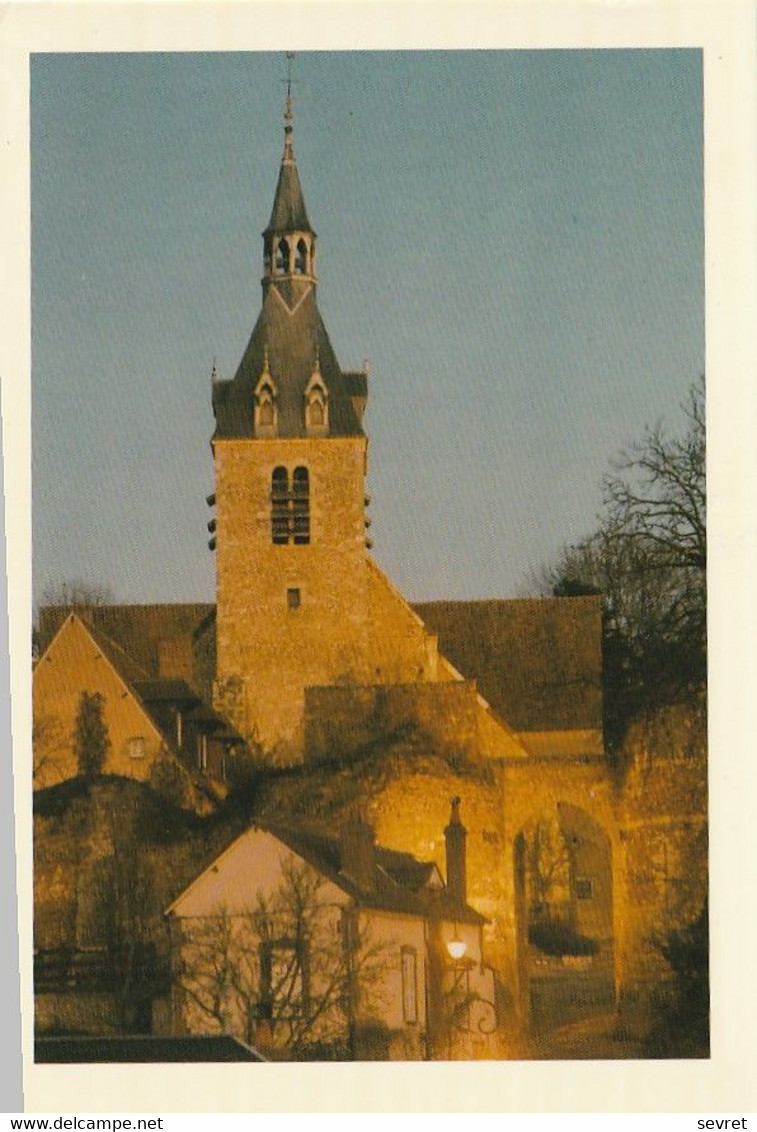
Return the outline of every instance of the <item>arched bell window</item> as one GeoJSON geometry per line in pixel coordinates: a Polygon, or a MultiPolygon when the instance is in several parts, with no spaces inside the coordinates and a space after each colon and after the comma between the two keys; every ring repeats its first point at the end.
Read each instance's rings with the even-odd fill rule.
{"type": "Polygon", "coordinates": [[[289,260],[290,252],[289,245],[286,239],[281,239],[277,245],[276,256],[276,269],[277,273],[287,274],[289,270],[289,260]]]}
{"type": "Polygon", "coordinates": [[[292,530],[293,542],[297,545],[304,545],[310,543],[310,493],[308,469],[302,466],[294,468],[292,483],[292,530]]]}
{"type": "Polygon", "coordinates": [[[288,471],[285,467],[279,466],[273,469],[271,481],[271,524],[272,542],[276,545],[307,545],[310,541],[310,490],[308,469],[302,465],[295,468],[290,479],[288,471]]]}
{"type": "Polygon", "coordinates": [[[287,469],[281,465],[273,469],[271,484],[271,522],[272,542],[277,545],[286,545],[289,541],[289,479],[287,469]]]}
{"type": "Polygon", "coordinates": [[[296,249],[294,265],[294,274],[299,275],[307,274],[307,246],[305,240],[301,238],[296,245],[296,249]]]}

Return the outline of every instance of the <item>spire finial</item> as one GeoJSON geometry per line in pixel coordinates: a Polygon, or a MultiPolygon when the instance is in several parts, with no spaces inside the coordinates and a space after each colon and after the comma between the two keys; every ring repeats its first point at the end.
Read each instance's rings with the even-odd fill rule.
{"type": "Polygon", "coordinates": [[[287,66],[287,89],[284,118],[285,124],[285,146],[283,158],[284,162],[294,162],[293,143],[293,105],[291,93],[292,79],[292,62],[295,56],[295,52],[286,52],[287,66]]]}

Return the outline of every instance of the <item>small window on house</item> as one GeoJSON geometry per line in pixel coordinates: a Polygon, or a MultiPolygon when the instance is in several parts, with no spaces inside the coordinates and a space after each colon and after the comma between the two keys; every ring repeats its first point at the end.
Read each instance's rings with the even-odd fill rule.
{"type": "Polygon", "coordinates": [[[207,770],[208,760],[208,747],[207,736],[203,734],[197,736],[197,755],[198,769],[203,773],[207,770]]]}
{"type": "Polygon", "coordinates": [[[309,959],[306,943],[284,938],[263,941],[260,952],[260,993],[259,1012],[261,1017],[279,1021],[292,1020],[300,1016],[307,1003],[309,992],[309,959]]]}
{"type": "Polygon", "coordinates": [[[575,894],[577,899],[582,900],[588,900],[592,899],[593,893],[593,883],[591,879],[582,877],[575,880],[575,894]]]}
{"type": "Polygon", "coordinates": [[[408,947],[403,947],[401,953],[402,995],[404,1021],[409,1024],[417,1023],[418,1019],[417,1004],[417,957],[415,949],[408,947]]]}
{"type": "Polygon", "coordinates": [[[146,750],[145,737],[131,737],[128,743],[129,757],[133,759],[140,759],[145,757],[146,750]]]}
{"type": "Polygon", "coordinates": [[[296,610],[300,608],[301,602],[301,592],[299,588],[287,588],[287,604],[289,610],[296,610]]]}

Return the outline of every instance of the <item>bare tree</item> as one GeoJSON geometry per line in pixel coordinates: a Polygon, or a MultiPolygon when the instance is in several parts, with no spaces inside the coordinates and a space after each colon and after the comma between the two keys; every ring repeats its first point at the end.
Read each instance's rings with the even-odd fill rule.
{"type": "Polygon", "coordinates": [[[704,385],[700,383],[691,388],[688,401],[683,407],[687,420],[686,433],[680,438],[668,438],[659,426],[647,430],[642,441],[615,462],[613,473],[605,479],[605,502],[608,509],[610,529],[616,538],[640,541],[657,554],[657,568],[690,569],[703,573],[706,568],[706,522],[704,385]]]}
{"type": "Polygon", "coordinates": [[[604,596],[605,732],[611,747],[620,745],[629,723],[662,704],[676,702],[701,703],[706,681],[706,516],[704,388],[701,383],[693,387],[685,406],[686,430],[680,438],[671,438],[659,427],[648,429],[640,443],[618,459],[604,485],[605,513],[596,532],[577,545],[564,550],[554,565],[544,572],[541,585],[558,597],[592,593],[604,596]]]}
{"type": "Polygon", "coordinates": [[[386,945],[372,945],[361,930],[355,914],[326,900],[324,879],[305,865],[292,864],[284,868],[281,883],[270,899],[260,897],[252,912],[233,915],[219,909],[218,915],[184,923],[178,979],[185,1006],[198,1020],[292,1059],[306,1059],[314,1055],[355,1057],[356,1028],[380,1006],[380,987],[386,963],[386,945]]]}
{"type": "MultiPolygon", "coordinates": [[[[91,608],[111,604],[114,600],[114,595],[108,587],[78,579],[59,582],[49,586],[43,591],[42,596],[34,612],[34,625],[32,631],[32,657],[37,658],[49,643],[50,625],[45,626],[41,613],[43,609],[53,608],[57,610],[77,611],[81,612],[91,608]]],[[[55,622],[55,630],[59,623],[55,622]]]]}
{"type": "Polygon", "coordinates": [[[33,761],[33,784],[35,789],[49,785],[65,777],[67,759],[70,755],[71,747],[71,739],[59,717],[50,714],[34,718],[32,733],[33,761]]]}
{"type": "Polygon", "coordinates": [[[87,607],[107,605],[113,601],[113,593],[108,587],[78,579],[71,579],[49,586],[44,590],[41,605],[46,606],[54,606],[74,609],[87,607]]]}
{"type": "Polygon", "coordinates": [[[557,819],[539,818],[527,834],[527,881],[531,916],[537,918],[541,915],[551,919],[556,892],[570,893],[570,858],[564,835],[557,819]]]}

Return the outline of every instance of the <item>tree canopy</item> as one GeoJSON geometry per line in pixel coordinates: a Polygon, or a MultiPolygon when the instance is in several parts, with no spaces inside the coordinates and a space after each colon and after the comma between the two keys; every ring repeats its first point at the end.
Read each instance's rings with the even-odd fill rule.
{"type": "Polygon", "coordinates": [[[99,693],[89,693],[85,691],[81,693],[75,725],[74,740],[78,771],[82,777],[92,777],[101,773],[110,744],[109,736],[103,713],[105,698],[99,693]]]}
{"type": "Polygon", "coordinates": [[[659,426],[648,428],[640,442],[615,460],[604,482],[604,508],[596,531],[576,545],[565,549],[545,574],[546,585],[556,597],[600,592],[604,599],[605,726],[609,745],[618,745],[630,723],[658,705],[687,701],[702,701],[706,684],[706,497],[704,384],[695,383],[683,408],[687,422],[682,436],[671,437],[659,426]]]}

